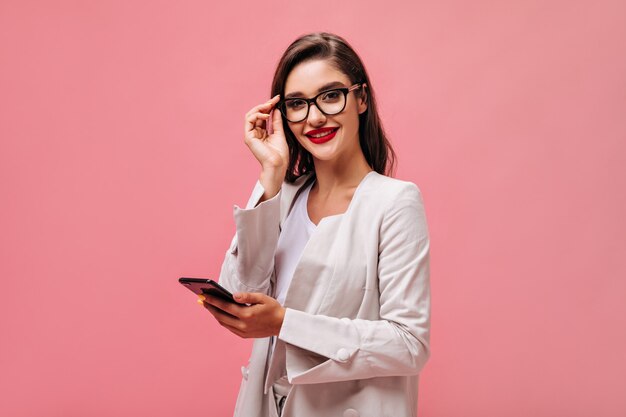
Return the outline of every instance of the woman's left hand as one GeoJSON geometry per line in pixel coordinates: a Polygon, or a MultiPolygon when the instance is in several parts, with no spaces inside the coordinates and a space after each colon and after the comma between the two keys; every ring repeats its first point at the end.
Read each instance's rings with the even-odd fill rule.
{"type": "Polygon", "coordinates": [[[235,293],[233,296],[237,302],[251,304],[248,306],[242,306],[225,301],[217,297],[206,295],[199,296],[198,302],[203,304],[218,321],[221,325],[242,338],[261,338],[279,334],[283,321],[285,313],[285,309],[278,301],[271,297],[262,293],[235,293]]]}

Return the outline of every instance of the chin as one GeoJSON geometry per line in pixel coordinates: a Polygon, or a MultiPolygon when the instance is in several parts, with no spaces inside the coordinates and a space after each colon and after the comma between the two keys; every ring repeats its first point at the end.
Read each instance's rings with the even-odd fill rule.
{"type": "Polygon", "coordinates": [[[320,145],[310,144],[305,149],[316,159],[323,161],[330,161],[337,158],[339,153],[336,144],[332,144],[330,143],[320,145]]]}
{"type": "Polygon", "coordinates": [[[337,158],[336,154],[332,153],[333,154],[328,154],[312,153],[312,155],[315,160],[324,161],[331,161],[337,158]]]}

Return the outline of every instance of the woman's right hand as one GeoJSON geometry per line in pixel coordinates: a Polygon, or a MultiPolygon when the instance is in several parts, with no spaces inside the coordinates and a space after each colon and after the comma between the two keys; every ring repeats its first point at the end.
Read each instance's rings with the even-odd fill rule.
{"type": "Polygon", "coordinates": [[[245,121],[245,142],[261,165],[263,169],[286,169],[288,165],[289,153],[282,123],[282,116],[279,110],[274,107],[279,100],[280,94],[276,96],[264,103],[254,107],[246,114],[245,121]],[[266,125],[269,118],[269,112],[272,112],[272,122],[273,134],[268,134],[266,125]]]}
{"type": "Polygon", "coordinates": [[[255,106],[246,114],[245,123],[244,141],[261,165],[262,169],[260,180],[266,191],[261,201],[263,201],[276,195],[281,188],[289,162],[289,150],[283,128],[281,112],[275,106],[281,95],[276,95],[265,103],[255,106]],[[267,134],[267,122],[272,111],[272,122],[273,134],[267,134]]]}

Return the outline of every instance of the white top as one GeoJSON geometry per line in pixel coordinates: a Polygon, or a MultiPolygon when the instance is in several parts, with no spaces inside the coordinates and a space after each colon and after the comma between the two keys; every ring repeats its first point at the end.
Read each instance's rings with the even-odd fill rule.
{"type": "MultiPolygon", "coordinates": [[[[310,219],[307,208],[308,196],[313,183],[303,190],[296,201],[291,211],[285,220],[278,241],[275,257],[276,286],[275,295],[278,302],[283,305],[297,265],[301,257],[303,251],[310,237],[316,228],[316,226],[310,219]]],[[[276,394],[286,396],[291,387],[286,376],[286,368],[284,368],[283,375],[273,386],[274,390],[276,394]]],[[[271,351],[273,352],[277,337],[273,336],[272,339],[271,351]]]]}
{"type": "Polygon", "coordinates": [[[308,241],[316,226],[309,218],[307,207],[308,196],[312,183],[302,192],[294,204],[294,206],[284,222],[278,241],[275,257],[276,289],[275,293],[277,301],[284,305],[285,298],[296,267],[300,259],[302,253],[308,241]]]}

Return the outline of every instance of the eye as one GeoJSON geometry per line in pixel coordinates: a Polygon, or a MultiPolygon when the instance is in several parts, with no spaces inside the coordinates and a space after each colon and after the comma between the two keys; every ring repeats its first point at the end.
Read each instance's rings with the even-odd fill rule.
{"type": "Polygon", "coordinates": [[[289,109],[296,110],[301,108],[304,107],[306,101],[298,99],[294,99],[292,100],[287,100],[286,103],[286,107],[289,109]]]}
{"type": "Polygon", "coordinates": [[[321,99],[326,102],[333,102],[338,100],[341,96],[341,92],[338,90],[333,90],[325,93],[321,96],[321,99]]]}

